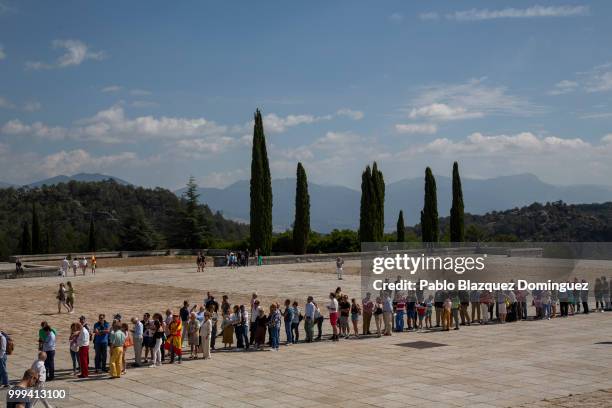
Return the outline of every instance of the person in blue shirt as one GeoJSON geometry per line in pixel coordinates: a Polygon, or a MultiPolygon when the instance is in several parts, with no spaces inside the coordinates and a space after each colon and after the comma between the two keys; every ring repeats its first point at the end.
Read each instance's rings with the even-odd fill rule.
{"type": "Polygon", "coordinates": [[[292,328],[292,322],[294,319],[294,310],[291,306],[291,302],[290,299],[286,299],[284,303],[285,309],[282,314],[283,316],[284,323],[286,334],[287,339],[286,344],[287,345],[294,343],[293,333],[292,328]]]}
{"type": "Polygon", "coordinates": [[[106,363],[107,363],[107,353],[110,329],[110,324],[105,319],[105,315],[100,313],[98,322],[95,323],[93,328],[94,338],[95,364],[95,373],[99,373],[100,370],[107,371],[106,363]]]}

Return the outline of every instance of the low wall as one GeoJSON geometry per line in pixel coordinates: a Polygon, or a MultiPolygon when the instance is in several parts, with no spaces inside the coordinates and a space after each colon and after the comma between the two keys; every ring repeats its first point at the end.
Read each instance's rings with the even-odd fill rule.
{"type": "Polygon", "coordinates": [[[32,278],[37,277],[54,277],[59,275],[57,267],[53,267],[30,264],[23,265],[23,272],[15,272],[15,264],[2,264],[0,268],[0,279],[32,278]]]}
{"type": "MultiPolygon", "coordinates": [[[[96,259],[113,258],[144,257],[157,256],[196,255],[199,250],[185,249],[165,249],[161,250],[141,251],[113,251],[95,252],[96,259]]],[[[14,255],[9,258],[12,263],[19,259],[23,262],[58,261],[62,261],[66,257],[70,255],[73,259],[75,258],[79,259],[85,256],[88,260],[94,253],[92,252],[73,252],[69,253],[47,254],[25,255],[14,255]]]]}

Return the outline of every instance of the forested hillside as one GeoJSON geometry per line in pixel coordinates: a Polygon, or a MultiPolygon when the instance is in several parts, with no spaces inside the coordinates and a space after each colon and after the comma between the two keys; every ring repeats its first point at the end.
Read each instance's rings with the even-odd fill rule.
{"type": "Polygon", "coordinates": [[[150,189],[119,184],[113,181],[91,182],[72,182],[37,188],[10,188],[0,189],[0,257],[5,260],[8,255],[26,251],[51,253],[90,250],[93,245],[96,250],[172,248],[189,248],[206,247],[219,240],[240,240],[248,237],[248,226],[224,219],[220,213],[214,213],[205,205],[192,205],[197,196],[180,198],[170,191],[162,188],[150,189]]]}

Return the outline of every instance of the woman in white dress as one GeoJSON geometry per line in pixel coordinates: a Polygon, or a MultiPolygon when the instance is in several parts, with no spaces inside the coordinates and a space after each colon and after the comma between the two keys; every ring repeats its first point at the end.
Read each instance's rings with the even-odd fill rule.
{"type": "Polygon", "coordinates": [[[211,357],[210,351],[212,330],[212,326],[211,315],[207,310],[204,314],[204,321],[200,328],[200,335],[201,341],[200,348],[203,354],[203,359],[210,359],[211,357]]]}

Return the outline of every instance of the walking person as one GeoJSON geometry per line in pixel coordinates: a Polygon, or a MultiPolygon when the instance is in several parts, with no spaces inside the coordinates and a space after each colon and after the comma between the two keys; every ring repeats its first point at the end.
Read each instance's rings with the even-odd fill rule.
{"type": "Polygon", "coordinates": [[[82,271],[82,275],[85,277],[88,264],[87,260],[84,255],[80,261],[79,265],[82,271]]]}
{"type": "Polygon", "coordinates": [[[66,309],[69,314],[71,310],[67,303],[66,287],[65,287],[64,283],[60,283],[56,298],[58,301],[58,314],[61,314],[61,311],[62,307],[66,308],[66,309]]]}
{"type": "Polygon", "coordinates": [[[71,282],[72,281],[67,281],[66,286],[66,303],[69,307],[69,313],[74,313],[75,293],[73,286],[71,282]]]}
{"type": "Polygon", "coordinates": [[[107,372],[107,352],[109,343],[110,325],[105,319],[105,315],[100,313],[98,321],[94,325],[93,329],[94,355],[95,353],[94,362],[95,372],[97,375],[100,371],[107,372]]]}
{"type": "Polygon", "coordinates": [[[336,262],[336,268],[337,278],[338,280],[342,280],[343,278],[343,269],[344,261],[341,257],[337,257],[336,262]]]}
{"type": "Polygon", "coordinates": [[[91,257],[91,274],[94,275],[96,274],[97,264],[96,257],[94,253],[91,257]]]}

